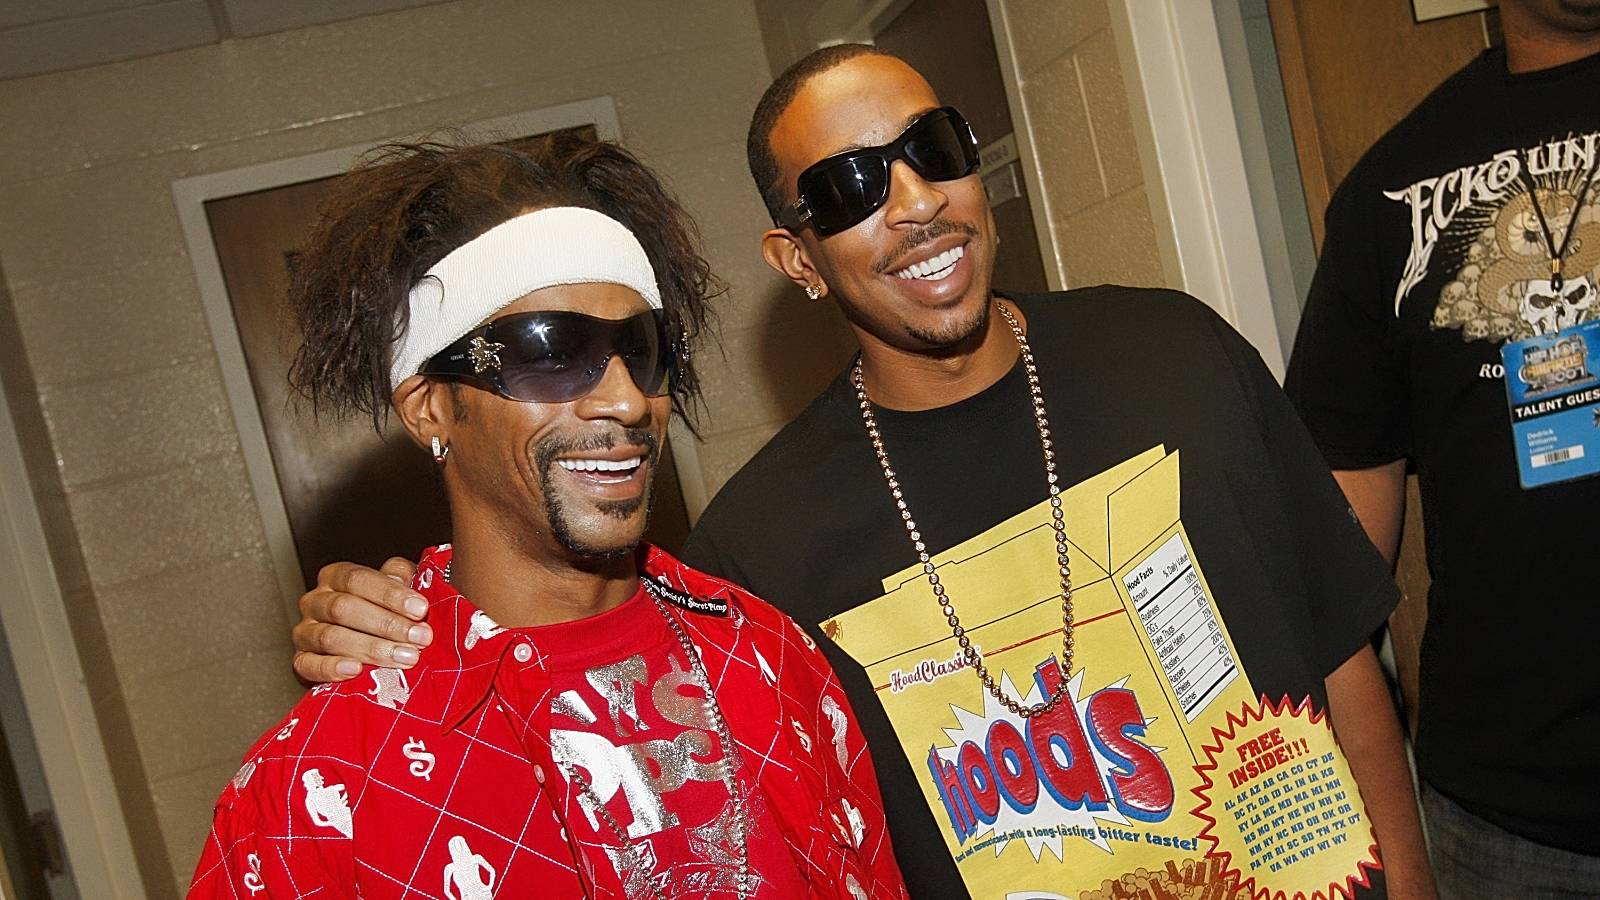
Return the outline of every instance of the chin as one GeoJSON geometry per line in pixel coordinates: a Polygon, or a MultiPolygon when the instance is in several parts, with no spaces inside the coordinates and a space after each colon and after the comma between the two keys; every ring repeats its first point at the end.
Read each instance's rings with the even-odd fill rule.
{"type": "Polygon", "coordinates": [[[643,537],[642,533],[620,537],[580,532],[570,532],[558,527],[555,531],[555,537],[567,551],[576,557],[589,560],[609,560],[628,556],[635,552],[643,537]]]}
{"type": "Polygon", "coordinates": [[[569,508],[552,508],[550,520],[554,537],[570,553],[585,559],[608,560],[632,554],[641,542],[648,525],[650,505],[642,499],[599,504],[581,514],[576,514],[569,508]]]}
{"type": "Polygon", "coordinates": [[[988,305],[986,301],[969,308],[969,304],[961,304],[936,317],[925,317],[920,321],[906,321],[903,326],[907,334],[924,345],[935,348],[953,348],[982,333],[988,318],[988,305]]]}

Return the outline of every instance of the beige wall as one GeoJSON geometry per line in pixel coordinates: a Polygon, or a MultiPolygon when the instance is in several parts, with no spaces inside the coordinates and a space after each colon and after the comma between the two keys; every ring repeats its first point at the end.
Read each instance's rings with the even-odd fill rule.
{"type": "Polygon", "coordinates": [[[1018,89],[1040,174],[1045,212],[1062,283],[1072,288],[1097,284],[1166,285],[1170,280],[1164,271],[1138,146],[1136,121],[1148,113],[1130,97],[1108,4],[1122,0],[998,0],[1017,75],[1018,89]]]}
{"type": "Polygon", "coordinates": [[[625,142],[666,175],[702,225],[712,262],[733,287],[721,304],[725,352],[706,354],[708,412],[700,461],[712,491],[832,375],[848,345],[843,325],[770,275],[756,255],[764,215],[743,167],[743,136],[749,113],[770,74],[751,0],[663,4],[640,0],[605,5],[515,0],[466,0],[0,84],[0,264],[10,302],[0,318],[6,381],[20,425],[37,424],[25,443],[84,665],[151,896],[174,896],[186,883],[207,827],[210,805],[253,737],[277,718],[300,693],[288,670],[287,624],[170,189],[173,180],[601,95],[615,97],[625,142]]]}

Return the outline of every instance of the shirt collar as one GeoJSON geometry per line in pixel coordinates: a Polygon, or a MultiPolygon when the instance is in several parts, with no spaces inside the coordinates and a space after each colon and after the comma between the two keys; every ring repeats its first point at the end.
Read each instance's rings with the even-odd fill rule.
{"type": "Polygon", "coordinates": [[[492,687],[502,659],[512,645],[502,628],[450,584],[447,576],[454,551],[446,544],[424,551],[411,585],[430,603],[426,620],[433,631],[434,640],[422,653],[418,669],[426,671],[409,706],[412,713],[439,720],[447,730],[455,728],[484,701],[492,687]]]}
{"type": "MultiPolygon", "coordinates": [[[[434,641],[422,652],[416,690],[407,708],[413,713],[439,721],[448,731],[457,727],[488,698],[505,659],[521,641],[516,637],[521,629],[503,629],[450,584],[448,574],[453,555],[452,545],[444,544],[423,552],[412,586],[430,603],[426,619],[434,634],[434,641]]],[[[666,590],[656,594],[681,610],[703,613],[714,619],[727,617],[728,599],[725,591],[712,592],[690,586],[694,572],[660,549],[645,543],[637,554],[641,575],[666,590]]],[[[690,622],[691,633],[699,633],[701,622],[690,622]]],[[[538,664],[543,658],[535,645],[533,663],[538,664]]],[[[706,616],[682,617],[703,620],[706,616]]]]}

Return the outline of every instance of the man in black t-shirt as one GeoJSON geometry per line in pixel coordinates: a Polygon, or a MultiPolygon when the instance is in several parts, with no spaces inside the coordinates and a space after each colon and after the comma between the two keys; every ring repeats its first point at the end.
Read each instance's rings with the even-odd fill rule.
{"type": "MultiPolygon", "coordinates": [[[[1102,287],[1056,295],[1001,297],[989,289],[996,237],[970,131],[909,65],[866,46],[819,50],[780,76],[757,108],[749,141],[752,172],[778,225],[763,236],[766,260],[812,296],[834,298],[861,342],[861,358],[730,481],[706,511],[684,551],[694,564],[768,592],[826,648],[862,721],[885,795],[896,853],[914,897],[1250,896],[1256,892],[1432,897],[1395,718],[1367,638],[1392,609],[1396,591],[1287,402],[1253,350],[1205,306],[1174,292],[1102,287]],[[1384,871],[1373,867],[1373,831],[1382,841],[1384,871]]],[[[303,649],[364,651],[349,635],[316,625],[352,591],[372,594],[370,574],[339,568],[304,601],[303,649]]],[[[301,673],[328,678],[327,659],[304,658],[301,673]]]]}
{"type": "Polygon", "coordinates": [[[1600,186],[1592,181],[1600,156],[1600,4],[1591,0],[1501,0],[1506,47],[1486,51],[1438,88],[1364,156],[1337,191],[1327,212],[1327,236],[1285,385],[1375,543],[1392,563],[1398,550],[1407,466],[1419,474],[1431,585],[1422,649],[1417,756],[1436,871],[1445,897],[1592,897],[1600,893],[1600,677],[1589,663],[1600,595],[1588,573],[1600,503],[1600,407],[1594,403],[1600,310],[1600,186]]]}

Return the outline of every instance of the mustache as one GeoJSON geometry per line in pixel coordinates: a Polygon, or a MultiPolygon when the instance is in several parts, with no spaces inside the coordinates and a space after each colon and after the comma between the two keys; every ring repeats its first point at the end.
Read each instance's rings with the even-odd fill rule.
{"type": "Polygon", "coordinates": [[[646,447],[646,462],[653,466],[660,454],[660,440],[648,429],[627,427],[576,438],[553,435],[540,442],[535,449],[534,457],[539,471],[546,471],[559,456],[595,451],[608,451],[621,444],[646,447]]]}
{"type": "Polygon", "coordinates": [[[955,222],[941,217],[907,233],[893,249],[872,266],[872,271],[876,274],[884,274],[890,271],[895,262],[919,247],[946,235],[956,233],[975,238],[978,234],[977,226],[964,222],[955,222]]]}

